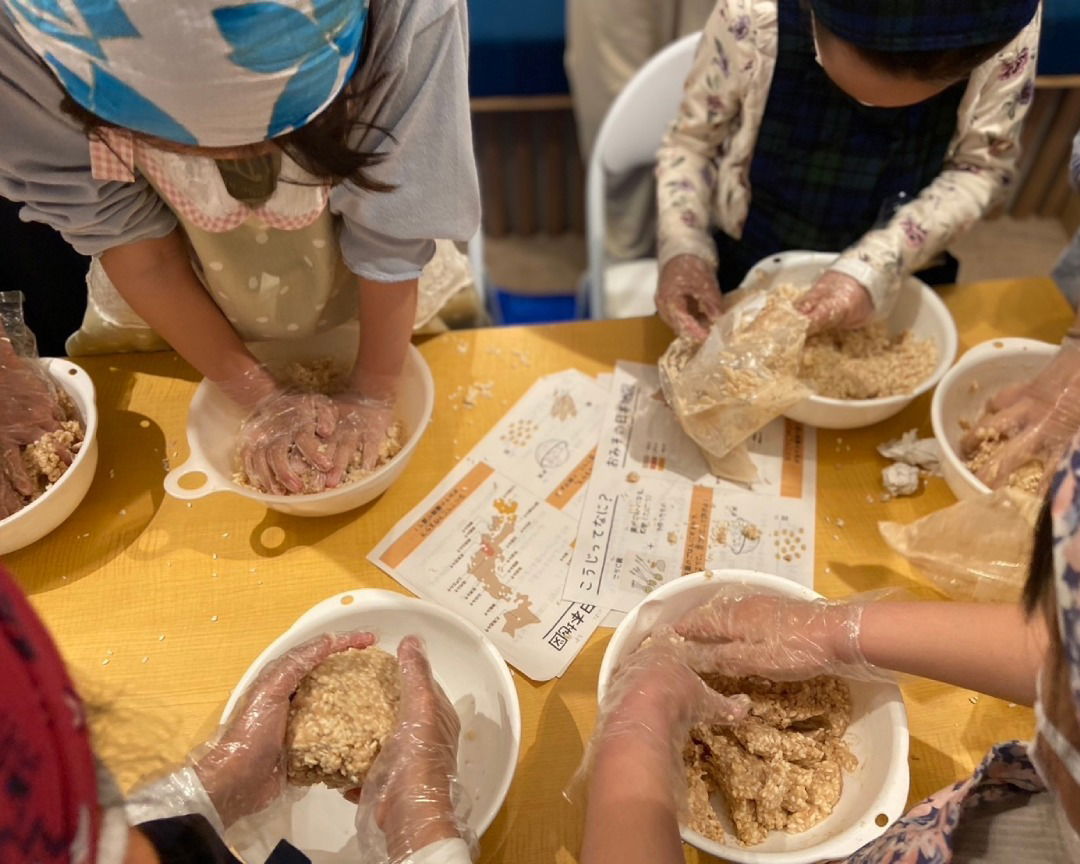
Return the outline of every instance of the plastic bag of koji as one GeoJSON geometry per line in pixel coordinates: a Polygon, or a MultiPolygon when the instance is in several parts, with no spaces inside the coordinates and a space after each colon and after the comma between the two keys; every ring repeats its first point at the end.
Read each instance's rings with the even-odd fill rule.
{"type": "Polygon", "coordinates": [[[793,303],[799,292],[782,286],[769,290],[751,290],[714,324],[707,339],[700,345],[681,337],[672,343],[658,363],[663,392],[685,431],[702,449],[714,474],[748,484],[756,479],[756,471],[740,444],[791,406],[810,395],[810,390],[797,378],[801,354],[807,335],[808,319],[796,310],[793,303]]]}

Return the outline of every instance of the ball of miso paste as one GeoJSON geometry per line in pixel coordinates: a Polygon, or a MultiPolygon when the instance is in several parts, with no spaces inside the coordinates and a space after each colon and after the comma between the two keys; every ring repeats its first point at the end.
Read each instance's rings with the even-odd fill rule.
{"type": "Polygon", "coordinates": [[[286,735],[287,773],[290,784],[305,786],[322,783],[332,788],[349,789],[360,787],[378,754],[395,727],[400,699],[400,670],[396,657],[376,648],[350,649],[330,656],[303,679],[292,700],[286,735]]]}

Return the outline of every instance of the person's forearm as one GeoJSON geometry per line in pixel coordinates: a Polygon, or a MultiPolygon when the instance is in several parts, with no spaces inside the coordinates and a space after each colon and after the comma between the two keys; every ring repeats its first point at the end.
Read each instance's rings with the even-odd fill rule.
{"type": "Polygon", "coordinates": [[[670,780],[673,756],[669,748],[646,735],[620,734],[605,739],[599,744],[589,779],[585,829],[580,858],[581,864],[682,864],[683,858],[674,793],[670,780]]]}
{"type": "Polygon", "coordinates": [[[260,385],[247,401],[255,403],[272,380],[261,372],[258,362],[247,350],[241,339],[199,281],[191,267],[188,250],[180,231],[174,231],[165,237],[137,242],[108,250],[100,257],[103,267],[119,293],[138,315],[204,376],[215,382],[232,382],[255,376],[260,378],[260,385]]]}
{"type": "Polygon", "coordinates": [[[393,400],[397,380],[402,370],[413,330],[416,312],[418,279],[395,283],[382,283],[358,277],[358,310],[360,325],[360,340],[356,362],[352,375],[352,385],[365,397],[380,400],[393,400]]]}
{"type": "Polygon", "coordinates": [[[860,634],[860,646],[867,660],[877,667],[933,679],[1027,705],[1033,704],[1038,671],[1047,643],[1046,628],[1038,613],[1028,619],[1018,605],[944,602],[902,603],[881,602],[867,606],[863,613],[860,634]]]}

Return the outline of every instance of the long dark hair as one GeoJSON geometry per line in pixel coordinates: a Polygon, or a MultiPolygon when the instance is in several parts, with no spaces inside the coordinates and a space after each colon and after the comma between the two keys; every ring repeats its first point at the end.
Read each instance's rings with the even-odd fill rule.
{"type": "Polygon", "coordinates": [[[1055,575],[1053,547],[1054,543],[1050,505],[1052,493],[1048,493],[1039,513],[1034,531],[1034,539],[1029,574],[1024,587],[1023,598],[1024,608],[1030,616],[1052,595],[1055,575]]]}
{"type": "MultiPolygon", "coordinates": [[[[395,186],[375,179],[370,171],[385,159],[386,154],[364,149],[365,140],[373,131],[393,140],[392,134],[377,123],[386,99],[374,100],[387,75],[379,70],[386,36],[378,30],[378,0],[371,0],[361,55],[367,81],[361,88],[349,83],[327,107],[304,126],[270,140],[308,173],[333,185],[348,182],[365,191],[379,193],[392,191],[395,186]]],[[[60,106],[62,111],[77,121],[90,137],[105,128],[120,128],[89,111],[77,102],[65,90],[60,106]]]]}

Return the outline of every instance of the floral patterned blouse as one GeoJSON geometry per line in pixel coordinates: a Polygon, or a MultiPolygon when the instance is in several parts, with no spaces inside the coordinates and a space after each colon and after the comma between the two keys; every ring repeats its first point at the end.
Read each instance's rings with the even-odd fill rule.
{"type": "MultiPolygon", "coordinates": [[[[751,204],[750,166],[772,79],[778,44],[777,3],[773,0],[719,0],[708,22],[687,82],[679,113],[658,153],[659,257],[661,266],[676,255],[692,254],[716,264],[717,256],[710,226],[718,226],[733,238],[739,239],[751,204]]],[[[947,151],[943,171],[917,198],[899,208],[887,227],[870,231],[838,257],[831,269],[850,275],[868,288],[879,311],[888,310],[900,274],[917,271],[989,210],[1015,178],[1022,120],[1033,97],[1041,8],[1032,21],[1008,46],[973,72],[960,106],[956,131],[947,151]]]]}

